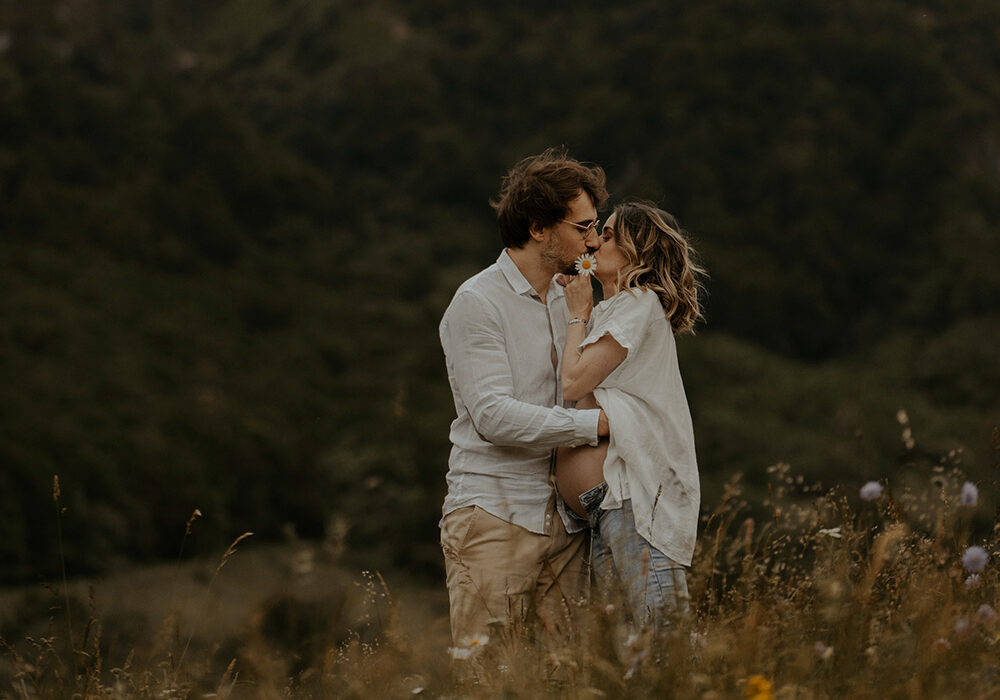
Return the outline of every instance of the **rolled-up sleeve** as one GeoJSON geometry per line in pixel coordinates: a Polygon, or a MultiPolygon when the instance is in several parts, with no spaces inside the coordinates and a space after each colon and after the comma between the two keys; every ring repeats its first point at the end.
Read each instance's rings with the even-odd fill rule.
{"type": "Polygon", "coordinates": [[[454,389],[468,413],[477,433],[485,440],[496,445],[548,448],[597,444],[599,410],[579,410],[535,405],[516,399],[509,351],[499,312],[485,299],[469,289],[455,296],[441,324],[440,335],[454,389]]]}

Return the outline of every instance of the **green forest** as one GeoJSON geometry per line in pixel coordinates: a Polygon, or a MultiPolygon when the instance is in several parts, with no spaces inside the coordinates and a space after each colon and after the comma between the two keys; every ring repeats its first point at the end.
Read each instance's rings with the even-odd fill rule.
{"type": "Polygon", "coordinates": [[[880,478],[898,492],[933,468],[961,466],[995,508],[1000,474],[1000,244],[1000,5],[992,0],[751,0],[506,3],[385,0],[34,0],[0,5],[0,581],[34,581],[59,571],[61,547],[69,573],[99,573],[130,562],[177,556],[190,514],[201,511],[183,555],[216,551],[247,530],[264,539],[342,537],[372,563],[436,576],[442,566],[437,532],[454,410],[436,332],[441,315],[459,283],[494,260],[502,248],[489,202],[510,164],[553,145],[606,168],[612,200],[652,199],[681,219],[709,272],[706,322],[678,344],[695,426],[705,501],[711,502],[737,473],[757,503],[766,502],[767,467],[778,463],[855,499],[861,482],[880,478]]]}

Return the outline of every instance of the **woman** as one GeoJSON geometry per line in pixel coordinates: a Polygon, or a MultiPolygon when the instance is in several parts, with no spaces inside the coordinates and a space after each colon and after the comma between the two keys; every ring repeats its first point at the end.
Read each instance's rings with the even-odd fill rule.
{"type": "Polygon", "coordinates": [[[700,496],[692,423],[678,366],[674,333],[690,332],[701,315],[698,299],[702,271],[673,216],[647,203],[629,203],[618,206],[604,225],[594,273],[603,286],[604,300],[595,309],[589,277],[580,275],[565,287],[570,314],[562,370],[563,398],[577,401],[577,407],[603,407],[611,426],[611,440],[596,447],[560,448],[557,452],[556,483],[566,503],[591,523],[593,538],[592,562],[598,587],[606,594],[620,587],[633,631],[642,626],[660,632],[667,615],[687,610],[687,590],[684,567],[690,565],[695,542],[700,496]]]}

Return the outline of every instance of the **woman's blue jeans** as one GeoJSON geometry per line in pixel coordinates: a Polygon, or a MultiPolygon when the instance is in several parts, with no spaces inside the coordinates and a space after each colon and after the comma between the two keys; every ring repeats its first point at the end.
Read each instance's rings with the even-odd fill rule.
{"type": "Polygon", "coordinates": [[[674,561],[652,546],[637,532],[630,500],[625,500],[620,509],[602,510],[600,506],[608,489],[607,483],[602,483],[580,495],[580,501],[588,514],[592,534],[591,561],[599,591],[606,597],[613,597],[616,591],[620,592],[626,605],[631,631],[636,632],[645,627],[651,627],[655,636],[668,625],[670,616],[688,612],[688,593],[684,566],[674,561]]]}

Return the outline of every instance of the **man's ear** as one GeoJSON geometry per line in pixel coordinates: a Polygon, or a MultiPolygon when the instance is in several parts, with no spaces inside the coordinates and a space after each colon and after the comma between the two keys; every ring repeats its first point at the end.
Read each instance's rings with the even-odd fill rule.
{"type": "Polygon", "coordinates": [[[538,242],[542,242],[545,238],[545,234],[542,227],[536,223],[532,223],[529,227],[529,233],[532,239],[538,242]]]}

